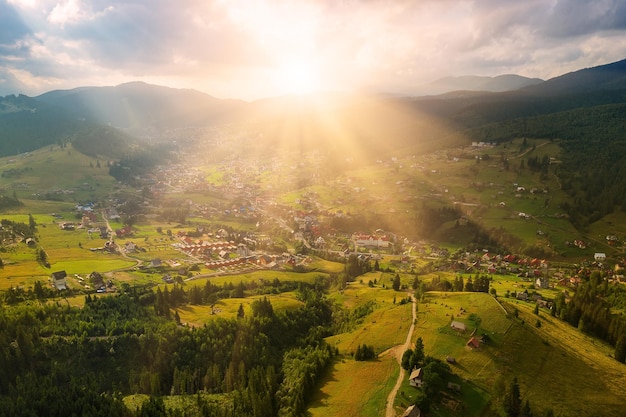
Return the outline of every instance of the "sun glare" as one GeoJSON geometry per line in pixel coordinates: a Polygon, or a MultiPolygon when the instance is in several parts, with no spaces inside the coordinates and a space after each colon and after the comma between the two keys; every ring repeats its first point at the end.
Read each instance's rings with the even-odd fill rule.
{"type": "Polygon", "coordinates": [[[314,64],[302,61],[286,63],[277,69],[275,82],[277,86],[283,94],[309,94],[319,91],[320,87],[320,80],[318,70],[314,64]]]}

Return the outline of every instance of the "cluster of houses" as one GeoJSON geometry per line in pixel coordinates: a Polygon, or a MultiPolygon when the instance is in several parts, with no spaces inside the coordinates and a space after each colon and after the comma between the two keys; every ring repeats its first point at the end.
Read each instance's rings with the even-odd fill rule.
{"type": "Polygon", "coordinates": [[[356,245],[361,247],[378,248],[388,248],[390,245],[390,239],[386,235],[364,234],[356,233],[352,235],[352,240],[356,245]]]}
{"type": "Polygon", "coordinates": [[[523,278],[533,279],[544,275],[549,265],[547,261],[543,259],[521,257],[511,254],[503,255],[486,252],[480,253],[473,253],[467,252],[459,258],[453,261],[450,266],[451,270],[461,271],[467,273],[480,273],[499,274],[514,273],[523,278]]]}
{"type": "MultiPolygon", "coordinates": [[[[87,289],[93,288],[99,293],[103,293],[107,291],[107,289],[112,289],[114,286],[112,281],[109,278],[106,283],[103,275],[96,271],[94,271],[87,276],[88,280],[90,284],[84,282],[85,280],[82,276],[76,275],[77,281],[87,289]]],[[[67,274],[65,270],[61,270],[52,273],[50,277],[50,282],[53,288],[57,289],[59,291],[63,291],[68,289],[67,274]]]]}

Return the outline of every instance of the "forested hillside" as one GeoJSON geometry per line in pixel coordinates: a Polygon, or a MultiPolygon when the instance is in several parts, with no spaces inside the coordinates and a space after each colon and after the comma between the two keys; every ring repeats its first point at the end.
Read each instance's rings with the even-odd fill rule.
{"type": "Polygon", "coordinates": [[[564,151],[561,161],[553,161],[560,163],[556,169],[563,190],[572,198],[562,206],[570,216],[571,222],[578,227],[583,227],[616,210],[626,211],[626,134],[624,130],[626,123],[626,104],[615,104],[579,109],[534,117],[517,119],[473,129],[469,131],[470,137],[476,141],[499,142],[521,137],[534,138],[546,138],[558,140],[564,151]]]}
{"type": "MultiPolygon", "coordinates": [[[[215,304],[223,289],[207,283],[204,288],[195,287],[193,296],[180,287],[163,291],[128,287],[119,296],[87,297],[83,308],[72,308],[59,303],[23,303],[10,307],[0,306],[0,365],[3,371],[0,378],[0,415],[13,416],[47,415],[51,416],[92,415],[110,416],[133,415],[121,402],[121,396],[140,393],[156,396],[197,394],[195,410],[185,410],[185,415],[244,416],[301,416],[311,388],[334,353],[322,338],[331,332],[332,308],[322,291],[324,283],[298,285],[302,309],[275,313],[267,297],[255,300],[248,317],[242,309],[237,319],[216,319],[198,328],[185,327],[170,312],[170,308],[188,303],[215,304]],[[223,394],[211,398],[207,394],[223,394]]],[[[25,299],[44,301],[48,294],[40,283],[29,293],[12,290],[5,294],[5,301],[11,305],[25,299]]],[[[150,400],[138,411],[138,415],[156,415],[148,411],[156,405],[150,400]]]]}

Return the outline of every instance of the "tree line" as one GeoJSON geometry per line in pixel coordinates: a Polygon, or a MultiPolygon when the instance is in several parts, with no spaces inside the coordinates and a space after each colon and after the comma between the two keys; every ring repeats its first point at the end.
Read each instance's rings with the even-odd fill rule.
{"type": "MultiPolygon", "coordinates": [[[[191,395],[201,393],[223,394],[217,404],[199,395],[195,410],[185,410],[185,415],[262,416],[302,416],[305,408],[307,395],[335,353],[322,339],[332,333],[332,304],[321,289],[311,284],[303,284],[307,289],[300,292],[302,309],[275,312],[268,298],[254,300],[249,315],[232,319],[217,318],[197,328],[178,325],[173,319],[158,314],[155,302],[157,297],[152,289],[134,287],[114,296],[87,296],[84,308],[75,308],[60,302],[0,305],[0,403],[0,415],[48,415],[52,416],[81,415],[148,415],[164,408],[158,397],[173,394],[191,395]],[[127,410],[121,401],[121,396],[136,393],[147,394],[154,397],[136,412],[127,410]]],[[[167,409],[163,415],[178,415],[167,409]]]]}
{"type": "Polygon", "coordinates": [[[619,286],[609,285],[605,275],[598,271],[586,274],[582,273],[583,280],[578,286],[571,300],[567,303],[563,293],[558,294],[555,298],[551,315],[558,317],[584,332],[604,340],[615,348],[614,357],[619,362],[626,363],[626,323],[622,315],[612,313],[612,305],[606,300],[611,300],[619,306],[626,302],[626,293],[619,286]]]}

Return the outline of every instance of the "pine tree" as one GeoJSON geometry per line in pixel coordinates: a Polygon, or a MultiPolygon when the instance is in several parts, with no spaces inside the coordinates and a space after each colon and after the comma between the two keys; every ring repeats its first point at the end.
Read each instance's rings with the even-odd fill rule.
{"type": "Polygon", "coordinates": [[[392,287],[395,291],[399,291],[400,289],[401,284],[400,277],[398,273],[396,273],[396,274],[393,281],[392,287]]]}
{"type": "Polygon", "coordinates": [[[520,417],[521,407],[521,402],[520,391],[518,381],[515,376],[505,396],[504,403],[504,407],[507,417],[520,417]]]}
{"type": "Polygon", "coordinates": [[[242,304],[240,304],[237,315],[238,318],[243,319],[245,316],[244,309],[242,304]]]}
{"type": "Polygon", "coordinates": [[[401,360],[401,364],[402,368],[410,372],[412,363],[413,350],[410,349],[405,351],[403,355],[401,360]]]}
{"type": "Polygon", "coordinates": [[[36,229],[36,227],[37,223],[36,223],[32,214],[29,214],[29,227],[33,233],[36,229]]]}
{"type": "Polygon", "coordinates": [[[533,415],[528,399],[525,402],[523,407],[520,412],[520,417],[533,417],[533,415]]]}
{"type": "Polygon", "coordinates": [[[425,357],[423,341],[420,336],[415,343],[415,347],[413,351],[413,354],[411,358],[411,364],[410,369],[413,369],[421,367],[425,357]]]}

